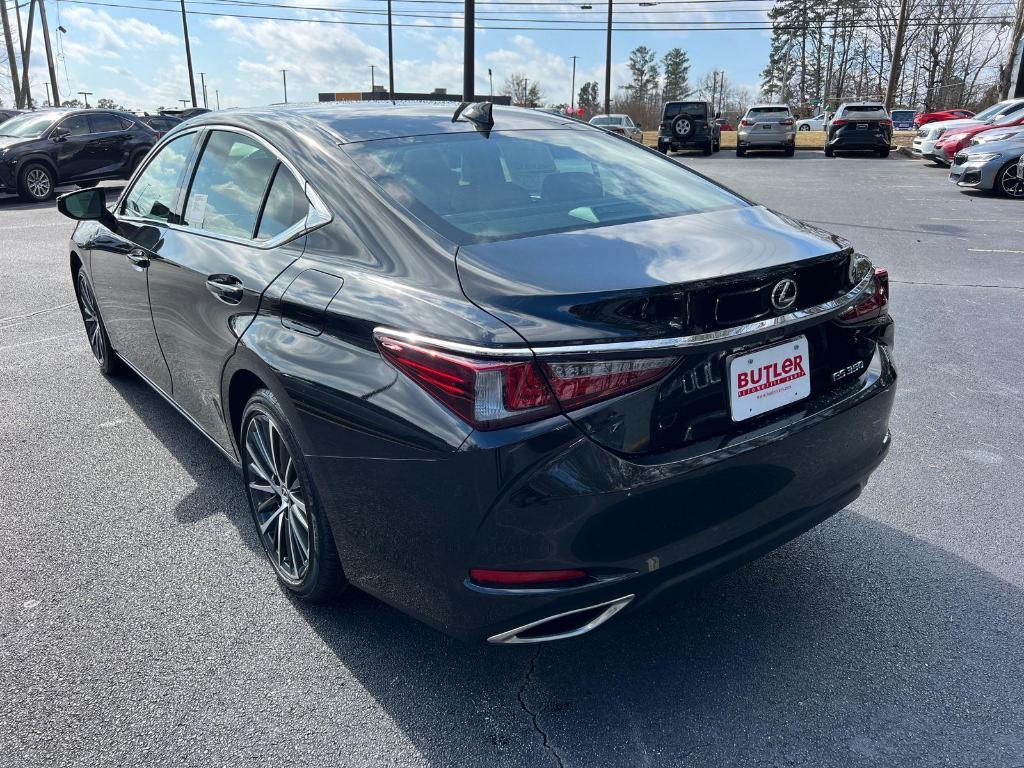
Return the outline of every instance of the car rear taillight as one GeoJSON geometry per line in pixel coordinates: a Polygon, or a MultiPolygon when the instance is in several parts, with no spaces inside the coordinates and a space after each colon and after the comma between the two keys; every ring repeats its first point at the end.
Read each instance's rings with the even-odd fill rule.
{"type": "Polygon", "coordinates": [[[850,121],[846,119],[842,118],[836,118],[830,121],[830,126],[839,126],[848,124],[850,121]]]}
{"type": "Polygon", "coordinates": [[[667,122],[663,122],[659,123],[659,129],[663,129],[667,127],[667,122]]]}
{"type": "Polygon", "coordinates": [[[794,120],[791,118],[784,118],[779,121],[779,124],[785,126],[790,126],[794,124],[794,120]]]}
{"type": "Polygon", "coordinates": [[[887,269],[875,266],[873,276],[873,289],[869,296],[840,315],[838,319],[842,322],[858,322],[876,318],[886,313],[889,300],[889,277],[887,269]]]}
{"type": "Polygon", "coordinates": [[[894,124],[893,123],[891,119],[880,119],[878,122],[880,126],[886,126],[890,127],[894,124]]]}
{"type": "Polygon", "coordinates": [[[756,122],[757,121],[744,118],[740,120],[741,125],[748,127],[752,126],[756,124],[756,122]]]}
{"type": "Polygon", "coordinates": [[[677,357],[619,360],[539,362],[535,360],[508,360],[468,357],[409,342],[384,334],[376,334],[375,339],[384,358],[466,422],[477,429],[488,430],[539,420],[564,410],[574,409],[640,388],[664,376],[677,362],[677,357]]]}

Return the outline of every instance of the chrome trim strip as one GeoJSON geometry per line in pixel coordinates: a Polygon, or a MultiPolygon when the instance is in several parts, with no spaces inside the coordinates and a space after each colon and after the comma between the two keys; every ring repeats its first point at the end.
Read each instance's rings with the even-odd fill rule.
{"type": "Polygon", "coordinates": [[[238,459],[221,446],[192,416],[169,395],[137,368],[134,364],[115,352],[118,358],[134,372],[142,381],[148,385],[181,415],[216,447],[232,464],[237,469],[241,469],[241,464],[238,459]]]}
{"type": "Polygon", "coordinates": [[[857,301],[873,284],[873,270],[869,270],[864,278],[847,294],[825,303],[786,314],[730,328],[699,334],[669,338],[554,346],[520,347],[491,347],[446,340],[382,326],[374,328],[374,336],[385,335],[413,344],[429,346],[456,353],[493,358],[525,358],[534,356],[579,355],[674,351],[704,346],[725,341],[735,341],[764,332],[841,312],[857,301]]]}
{"type": "Polygon", "coordinates": [[[606,622],[625,607],[636,597],[633,593],[613,600],[549,616],[511,630],[494,635],[488,638],[487,642],[494,644],[525,644],[554,641],[575,637],[591,631],[606,622]],[[604,607],[604,611],[587,623],[575,629],[555,634],[528,638],[518,638],[519,634],[554,620],[604,607]]]}

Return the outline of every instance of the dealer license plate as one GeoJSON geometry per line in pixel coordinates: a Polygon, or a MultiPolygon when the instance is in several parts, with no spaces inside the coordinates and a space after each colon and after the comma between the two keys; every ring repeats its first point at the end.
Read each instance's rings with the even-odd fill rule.
{"type": "Polygon", "coordinates": [[[806,398],[810,393],[810,367],[807,341],[805,336],[800,336],[770,347],[729,357],[727,363],[729,379],[730,410],[733,421],[742,421],[806,398]]]}

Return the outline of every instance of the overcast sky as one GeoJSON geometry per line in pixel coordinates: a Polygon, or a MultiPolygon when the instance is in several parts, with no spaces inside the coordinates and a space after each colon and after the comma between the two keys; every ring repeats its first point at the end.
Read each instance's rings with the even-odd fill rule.
{"type": "MultiPolygon", "coordinates": [[[[288,69],[289,101],[315,101],[319,91],[370,90],[370,64],[377,65],[378,83],[385,82],[387,61],[386,27],[315,21],[383,22],[383,16],[268,7],[260,6],[190,3],[189,27],[198,89],[199,71],[205,71],[211,108],[218,89],[222,107],[260,105],[283,100],[280,69],[288,69]],[[291,17],[302,21],[282,21],[202,15],[197,11],[291,17]]],[[[180,14],[157,10],[177,7],[171,0],[110,0],[106,2],[148,7],[143,9],[60,2],[48,2],[50,29],[62,25],[58,79],[63,100],[81,90],[93,91],[92,102],[105,95],[135,110],[177,105],[189,95],[180,14]]],[[[516,71],[541,84],[546,104],[569,101],[572,55],[578,55],[576,86],[589,79],[604,83],[604,30],[597,25],[593,31],[477,29],[477,95],[488,93],[487,68],[492,69],[496,94],[510,72],[516,71]]],[[[441,86],[460,93],[462,80],[462,30],[439,25],[460,25],[459,5],[395,2],[396,13],[433,14],[439,19],[396,17],[394,22],[413,26],[395,27],[396,91],[429,91],[441,86]]],[[[768,54],[769,37],[766,31],[615,31],[612,81],[617,87],[629,79],[625,64],[630,50],[641,43],[661,53],[676,45],[687,50],[692,60],[691,81],[713,68],[726,69],[733,84],[755,86],[768,54]]],[[[735,4],[699,4],[691,1],[641,9],[638,3],[616,2],[616,11],[630,11],[618,18],[657,20],[661,27],[696,21],[764,21],[765,14],[740,0],[735,4]],[[743,8],[734,14],[720,12],[727,7],[743,8]]],[[[519,19],[551,18],[577,24],[584,19],[600,22],[606,10],[600,6],[553,16],[538,5],[477,5],[478,27],[518,25],[514,22],[484,20],[480,17],[519,19]]],[[[384,10],[381,0],[279,0],[282,4],[384,10]]],[[[36,99],[44,98],[47,75],[41,36],[33,44],[32,78],[36,99]]]]}

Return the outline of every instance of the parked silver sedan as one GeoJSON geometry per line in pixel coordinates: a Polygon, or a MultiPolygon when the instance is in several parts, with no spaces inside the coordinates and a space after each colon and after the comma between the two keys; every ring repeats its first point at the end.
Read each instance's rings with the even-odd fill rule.
{"type": "Polygon", "coordinates": [[[744,156],[749,149],[775,149],[784,150],[787,156],[793,156],[795,149],[796,130],[794,117],[789,107],[784,104],[761,104],[750,107],[740,122],[738,129],[736,154],[738,158],[744,156]]]}
{"type": "Polygon", "coordinates": [[[955,155],[950,171],[949,181],[962,188],[992,190],[1011,198],[1024,199],[1024,169],[1022,165],[1024,154],[1024,140],[1017,137],[999,142],[994,142],[966,148],[955,155]]]}
{"type": "Polygon", "coordinates": [[[623,114],[610,114],[608,115],[599,115],[594,117],[590,120],[590,124],[597,126],[614,133],[617,133],[642,144],[643,140],[643,133],[641,127],[634,123],[630,116],[623,114]]]}

